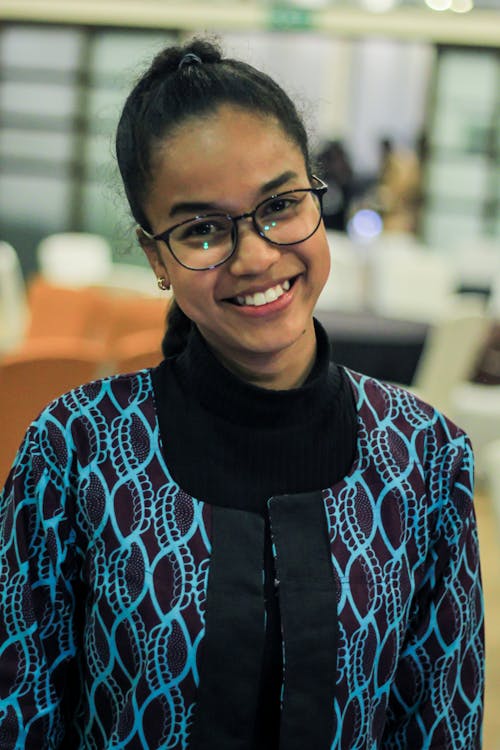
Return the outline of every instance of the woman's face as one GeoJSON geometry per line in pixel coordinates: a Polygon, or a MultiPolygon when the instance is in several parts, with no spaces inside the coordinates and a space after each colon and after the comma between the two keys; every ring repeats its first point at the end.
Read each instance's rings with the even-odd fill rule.
{"type": "MultiPolygon", "coordinates": [[[[195,271],[184,268],[174,259],[164,241],[140,241],[157,276],[166,277],[182,310],[197,326],[208,343],[229,368],[240,374],[271,375],[275,369],[288,368],[289,373],[304,374],[314,359],[315,343],[312,313],[320,292],[329,274],[330,256],[323,223],[309,239],[292,246],[273,246],[260,237],[249,219],[239,221],[239,242],[235,253],[225,264],[211,270],[195,271]],[[284,292],[279,298],[262,305],[241,304],[241,300],[277,287],[284,292]]],[[[236,216],[251,210],[260,202],[277,192],[310,187],[303,155],[275,120],[227,105],[221,107],[211,116],[190,120],[166,139],[164,148],[158,150],[153,182],[145,209],[154,234],[158,234],[198,213],[221,212],[236,216]],[[211,207],[198,210],[192,203],[211,207]]]]}

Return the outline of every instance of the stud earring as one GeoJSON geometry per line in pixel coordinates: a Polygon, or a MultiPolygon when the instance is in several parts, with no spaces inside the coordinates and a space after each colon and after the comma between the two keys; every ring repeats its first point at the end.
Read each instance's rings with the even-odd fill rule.
{"type": "Polygon", "coordinates": [[[165,277],[159,277],[157,278],[157,282],[158,288],[162,291],[166,291],[170,290],[170,285],[165,277]]]}

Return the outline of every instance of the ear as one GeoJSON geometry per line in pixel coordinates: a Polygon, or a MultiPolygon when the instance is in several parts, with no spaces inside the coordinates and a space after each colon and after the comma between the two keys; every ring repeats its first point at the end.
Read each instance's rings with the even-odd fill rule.
{"type": "Polygon", "coordinates": [[[157,278],[162,277],[166,279],[167,284],[170,284],[169,274],[158,247],[158,242],[146,235],[141,227],[137,227],[136,232],[137,238],[140,245],[146,256],[151,267],[157,278]]]}

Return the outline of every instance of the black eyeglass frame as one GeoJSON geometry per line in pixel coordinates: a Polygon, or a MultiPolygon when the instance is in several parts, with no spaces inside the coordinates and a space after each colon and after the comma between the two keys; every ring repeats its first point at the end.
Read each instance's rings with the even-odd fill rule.
{"type": "Polygon", "coordinates": [[[269,196],[258,203],[253,210],[234,217],[228,214],[216,213],[197,215],[181,222],[158,234],[153,235],[142,227],[140,229],[148,239],[165,242],[170,253],[181,266],[189,270],[198,271],[211,270],[225,264],[234,254],[238,245],[238,222],[243,219],[251,218],[255,232],[262,238],[270,244],[278,246],[290,246],[307,240],[317,231],[323,217],[323,197],[328,189],[328,184],[313,174],[311,179],[315,179],[320,184],[316,187],[291,189],[269,196]],[[209,266],[201,268],[194,268],[183,263],[176,255],[170,244],[169,238],[171,233],[179,227],[194,221],[213,218],[220,217],[230,220],[232,224],[232,240],[233,246],[231,252],[222,260],[209,266]],[[318,199],[320,209],[318,222],[314,229],[305,237],[299,241],[284,243],[277,242],[269,238],[258,226],[255,216],[260,207],[266,203],[291,193],[307,193],[314,193],[318,199]]]}

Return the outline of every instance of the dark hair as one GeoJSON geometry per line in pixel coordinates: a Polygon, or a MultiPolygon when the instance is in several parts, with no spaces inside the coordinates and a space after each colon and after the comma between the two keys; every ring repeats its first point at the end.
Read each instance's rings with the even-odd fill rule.
{"type": "MultiPolygon", "coordinates": [[[[126,100],[118,125],[116,137],[117,160],[130,208],[136,222],[147,231],[153,230],[143,209],[154,173],[154,151],[163,139],[188,118],[212,114],[219,106],[229,103],[251,111],[276,118],[287,135],[302,151],[308,172],[311,173],[308,139],[304,125],[291,99],[274,80],[245,62],[223,57],[218,45],[204,39],[196,39],[181,46],[167,47],[155,57],[150,67],[138,81],[126,100]]],[[[167,330],[162,346],[164,355],[168,356],[183,348],[191,323],[173,300],[167,319],[167,330]]]]}

